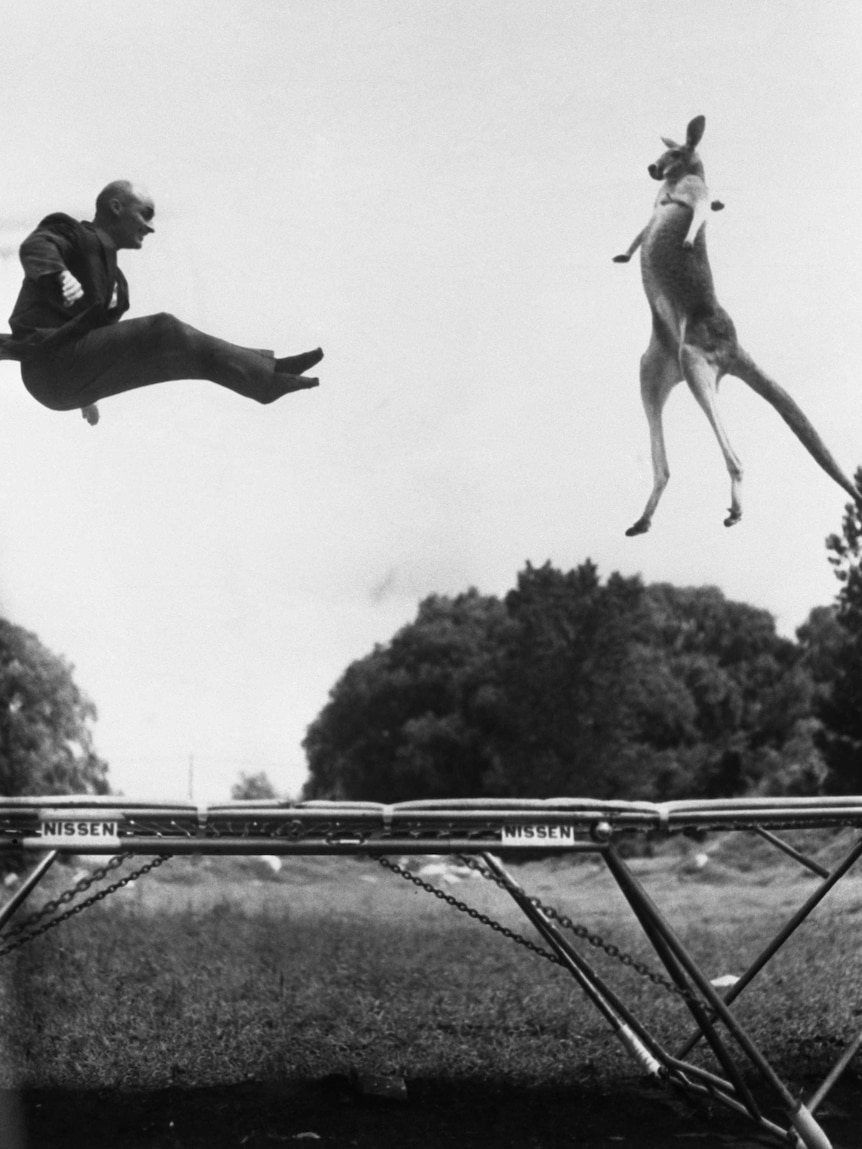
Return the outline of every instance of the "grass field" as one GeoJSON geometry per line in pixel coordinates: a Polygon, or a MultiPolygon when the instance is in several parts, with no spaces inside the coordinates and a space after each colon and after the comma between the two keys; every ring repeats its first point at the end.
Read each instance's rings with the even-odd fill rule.
{"type": "MultiPolygon", "coordinates": [[[[700,1117],[660,1097],[645,1102],[636,1067],[565,972],[411,886],[369,859],[287,858],[278,874],[258,859],[177,859],[6,958],[0,1012],[3,1086],[22,1091],[39,1147],[76,1144],[71,1131],[52,1142],[52,1114],[59,1105],[87,1145],[266,1145],[316,1131],[328,1143],[367,1146],[444,1144],[428,1130],[428,1114],[460,1113],[458,1145],[528,1144],[513,1112],[498,1125],[516,1098],[523,1114],[534,1110],[530,1132],[562,1104],[574,1109],[535,1140],[534,1145],[605,1144],[615,1119],[631,1145],[663,1143],[630,1139],[652,1110],[668,1137],[718,1130],[725,1139],[746,1136],[734,1119],[700,1117]],[[94,1140],[93,1121],[125,1117],[144,1106],[133,1124],[138,1140],[94,1140]],[[412,1140],[398,1125],[424,1097],[424,1140],[412,1140]],[[169,1126],[170,1098],[195,1102],[197,1118],[182,1136],[183,1105],[169,1126]],[[215,1129],[201,1132],[230,1098],[234,1103],[215,1129]],[[611,1097],[608,1111],[585,1116],[590,1103],[611,1097]],[[472,1133],[464,1127],[463,1107],[482,1121],[472,1133]],[[393,1140],[377,1126],[362,1140],[362,1123],[383,1121],[393,1140]],[[338,1116],[338,1132],[330,1136],[318,1131],[338,1116]]],[[[799,1092],[834,1060],[840,1047],[862,1023],[862,953],[858,944],[862,879],[850,876],[831,896],[740,1000],[739,1015],[786,1080],[799,1092]]],[[[799,867],[756,842],[735,853],[727,839],[698,876],[685,876],[676,847],[631,864],[710,976],[738,973],[814,886],[799,867]]],[[[547,860],[514,867],[526,889],[655,968],[658,966],[615,885],[595,861],[547,860]]],[[[687,1030],[681,1002],[593,948],[587,956],[671,1049],[687,1030]]],[[[479,877],[443,887],[513,929],[532,938],[531,928],[503,893],[479,877]]],[[[55,867],[41,900],[69,884],[75,868],[55,867]]],[[[825,860],[842,852],[842,840],[826,847],[825,860]]],[[[851,1069],[845,1091],[859,1084],[851,1069]]]]}

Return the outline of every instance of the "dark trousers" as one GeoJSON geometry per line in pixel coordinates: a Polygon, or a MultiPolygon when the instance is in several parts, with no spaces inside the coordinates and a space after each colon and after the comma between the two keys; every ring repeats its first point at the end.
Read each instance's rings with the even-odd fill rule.
{"type": "Polygon", "coordinates": [[[108,397],[156,383],[182,379],[205,379],[264,404],[284,395],[272,352],[241,347],[208,335],[164,312],[97,328],[56,349],[32,351],[22,363],[22,380],[33,397],[50,409],[62,411],[85,407],[108,397]]]}

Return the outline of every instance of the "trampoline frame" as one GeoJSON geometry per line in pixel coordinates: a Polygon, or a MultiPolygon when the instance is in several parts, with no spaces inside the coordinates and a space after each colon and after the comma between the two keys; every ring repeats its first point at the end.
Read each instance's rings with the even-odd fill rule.
{"type": "Polygon", "coordinates": [[[812,1149],[831,1149],[831,1142],[813,1115],[862,1046],[862,1029],[852,1038],[818,1087],[806,1101],[793,1095],[730,1006],[862,856],[862,832],[831,870],[781,839],[778,830],[862,828],[862,797],[822,798],[752,798],[654,803],[565,798],[540,800],[458,799],[395,803],[254,801],[204,805],[140,801],[114,796],[0,797],[0,848],[48,851],[0,911],[0,945],[7,925],[61,854],[157,855],[462,855],[477,858],[488,875],[509,895],[648,1077],[740,1112],[779,1141],[812,1149]],[[751,830],[815,875],[818,884],[728,991],[720,994],[638,879],[618,847],[622,835],[751,830]],[[556,916],[522,888],[497,857],[502,852],[514,857],[527,850],[549,853],[588,853],[601,859],[635,917],[692,1020],[692,1032],[674,1053],[663,1046],[565,935],[556,916]],[[717,1064],[717,1072],[691,1061],[691,1052],[705,1041],[717,1064]],[[746,1061],[757,1073],[760,1084],[758,1097],[743,1072],[746,1061]]]}

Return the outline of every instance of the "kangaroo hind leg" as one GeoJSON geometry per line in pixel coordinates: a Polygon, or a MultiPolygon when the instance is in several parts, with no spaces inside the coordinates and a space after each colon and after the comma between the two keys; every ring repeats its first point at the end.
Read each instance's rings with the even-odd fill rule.
{"type": "Polygon", "coordinates": [[[672,389],[682,378],[679,366],[674,356],[668,353],[654,337],[641,360],[640,373],[641,396],[649,428],[653,477],[653,486],[642,515],[626,532],[627,537],[647,533],[654,513],[670,477],[665,444],[662,416],[666,401],[672,389]]]}
{"type": "Polygon", "coordinates": [[[719,374],[717,367],[708,361],[702,352],[690,346],[683,346],[680,358],[684,376],[692,393],[706,415],[718,441],[731,479],[731,503],[728,516],[724,521],[724,526],[731,526],[738,522],[742,515],[741,496],[742,466],[730,443],[719,414],[717,402],[717,389],[719,374]]]}

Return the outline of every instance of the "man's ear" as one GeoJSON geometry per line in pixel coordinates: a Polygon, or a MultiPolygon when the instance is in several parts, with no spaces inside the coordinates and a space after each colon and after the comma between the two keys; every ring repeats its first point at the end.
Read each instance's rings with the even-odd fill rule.
{"type": "Polygon", "coordinates": [[[111,212],[115,217],[119,216],[122,210],[122,203],[116,196],[109,201],[109,208],[111,212]]]}

